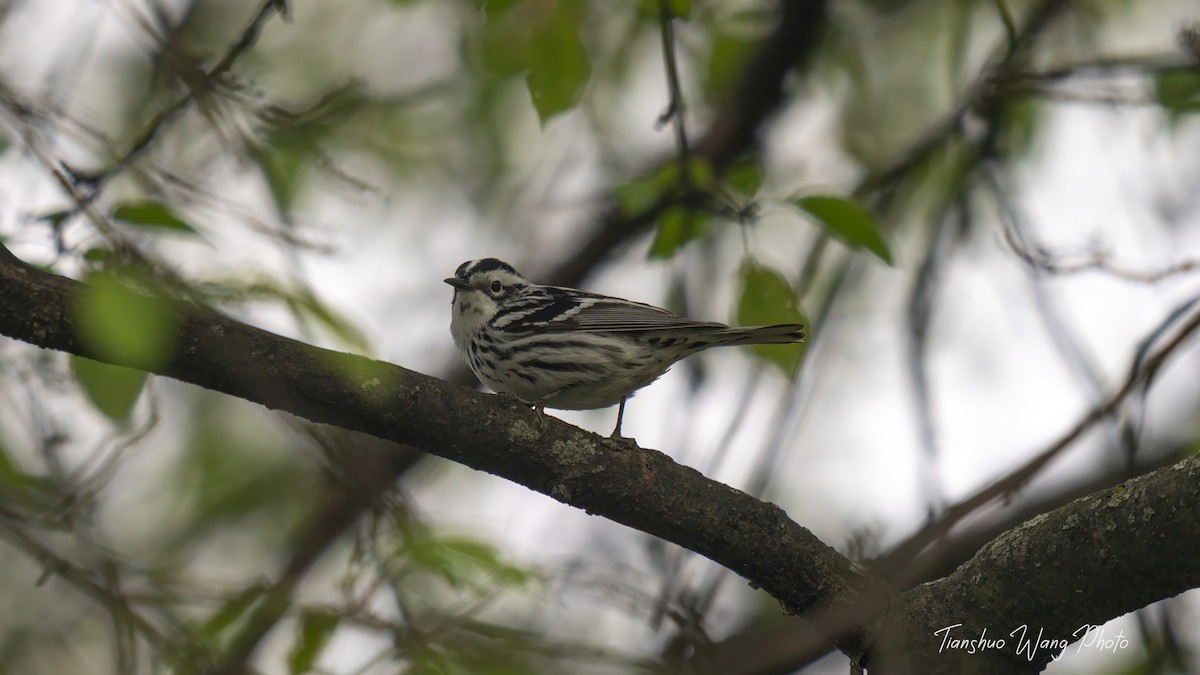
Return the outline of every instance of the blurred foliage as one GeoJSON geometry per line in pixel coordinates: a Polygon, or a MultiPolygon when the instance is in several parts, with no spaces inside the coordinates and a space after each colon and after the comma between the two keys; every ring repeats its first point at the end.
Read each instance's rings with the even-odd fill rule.
{"type": "Polygon", "coordinates": [[[392,570],[391,577],[398,585],[412,584],[413,588],[428,590],[428,578],[411,579],[412,575],[430,575],[454,589],[483,593],[524,584],[532,579],[528,572],[510,564],[502,562],[496,550],[488,544],[471,538],[440,536],[423,526],[411,526],[398,529],[386,557],[392,570]]]}
{"type": "MultiPolygon", "coordinates": [[[[260,2],[200,0],[177,4],[134,3],[111,12],[124,42],[92,51],[67,30],[43,28],[45,70],[2,62],[0,153],[26,176],[56,176],[45,201],[15,204],[27,216],[2,234],[7,243],[45,236],[51,268],[84,278],[80,341],[97,357],[149,368],[171,357],[178,328],[161,297],[287,322],[306,339],[324,336],[357,353],[371,353],[371,334],[303,281],[302,255],[320,249],[305,236],[341,228],[309,213],[315,203],[385,201],[436,184],[435,200],[466,205],[548,269],[560,256],[535,236],[562,229],[573,247],[589,241],[594,213],[610,197],[618,218],[653,220],[653,233],[635,241],[638,253],[704,269],[701,298],[722,298],[737,325],[804,323],[811,340],[846,284],[845,261],[870,257],[904,268],[914,243],[960,207],[968,213],[980,165],[1021,162],[1039,146],[1046,114],[1081,73],[1107,85],[1121,76],[1145,85],[1144,99],[1175,125],[1191,122],[1200,106],[1200,79],[1195,64],[1163,45],[1164,56],[1111,69],[1106,31],[1124,31],[1135,2],[1068,2],[1067,17],[1010,63],[1014,35],[1037,1],[848,0],[835,2],[818,55],[790,76],[778,120],[790,134],[811,110],[835,120],[810,137],[828,145],[810,153],[770,127],[736,161],[720,170],[673,144],[674,125],[685,121],[693,144],[730,99],[776,20],[776,4],[763,0],[627,0],[595,4],[564,0],[408,0],[295,3],[290,23],[270,15],[252,45],[199,94],[196,86],[247,33],[260,2]],[[661,38],[664,17],[673,22],[684,112],[677,117],[665,83],[661,38]],[[251,236],[264,251],[262,268],[223,269],[224,246],[239,247],[251,236]],[[562,187],[577,164],[587,165],[586,190],[562,187]],[[804,217],[758,221],[775,207],[798,208],[804,217]],[[587,218],[562,217],[553,207],[561,199],[587,218]],[[212,251],[181,250],[180,241],[209,241],[212,251]],[[20,82],[44,82],[47,95],[20,82]]],[[[1,371],[12,400],[37,402],[0,422],[0,532],[13,556],[61,583],[33,600],[72,615],[32,629],[10,610],[0,648],[0,671],[53,672],[57,657],[19,645],[76,644],[89,662],[116,662],[108,634],[134,635],[162,662],[164,653],[217,657],[262,608],[287,551],[336,479],[262,410],[172,389],[161,420],[145,374],[73,356],[68,365],[21,352],[30,365],[1,371]],[[96,589],[137,589],[139,602],[107,602],[96,589]],[[14,533],[49,534],[45,551],[28,547],[14,533]]],[[[293,672],[319,671],[343,630],[382,636],[377,672],[493,673],[573,672],[579,660],[625,672],[637,667],[603,650],[599,627],[573,645],[565,627],[546,624],[545,598],[532,598],[542,576],[512,561],[485,538],[448,533],[429,515],[400,514],[407,499],[399,489],[365,518],[356,543],[334,543],[341,588],[320,598],[294,597],[285,618],[295,627],[277,665],[293,672]]],[[[806,344],[747,349],[791,378],[803,373],[806,344]]],[[[415,243],[445,224],[421,222],[410,231],[415,243]]],[[[621,612],[651,622],[646,607],[632,603],[621,612]]],[[[979,236],[963,216],[961,238],[979,236]]],[[[407,224],[382,221],[379,232],[407,224]]]]}
{"type": "Polygon", "coordinates": [[[743,199],[751,199],[757,195],[764,182],[764,168],[761,157],[753,155],[746,155],[735,162],[726,170],[723,179],[727,186],[743,199]]]}
{"type": "Polygon", "coordinates": [[[298,634],[288,660],[291,673],[299,675],[311,671],[318,656],[337,628],[341,620],[341,615],[333,612],[306,611],[301,614],[298,623],[299,627],[298,634]]]}
{"type": "Polygon", "coordinates": [[[240,625],[239,621],[245,617],[270,590],[266,583],[257,583],[250,586],[239,592],[229,592],[223,599],[219,607],[196,628],[196,637],[200,644],[205,645],[204,651],[212,655],[221,645],[220,639],[234,628],[240,625]]]}
{"type": "MultiPolygon", "coordinates": [[[[808,322],[797,304],[797,295],[781,272],[747,259],[740,268],[741,293],[737,308],[737,324],[744,326],[758,326],[782,323],[803,324],[808,328],[808,322]]],[[[804,352],[803,345],[754,345],[751,349],[762,358],[780,367],[787,376],[794,376],[800,364],[804,352]]]]}
{"type": "Polygon", "coordinates": [[[869,251],[889,265],[893,264],[891,253],[875,219],[870,212],[861,206],[847,199],[825,196],[810,196],[789,200],[795,205],[810,215],[831,235],[853,248],[869,251]]]}
{"type": "Polygon", "coordinates": [[[232,278],[216,279],[193,285],[194,289],[210,302],[222,305],[237,305],[256,303],[280,304],[300,326],[314,325],[326,331],[344,345],[359,354],[369,354],[371,350],[367,335],[335,307],[331,306],[308,289],[295,289],[287,287],[271,279],[232,278]]]}
{"type": "Polygon", "coordinates": [[[143,388],[148,376],[146,372],[107,364],[72,355],[70,359],[72,372],[89,400],[99,410],[114,421],[119,423],[127,419],[143,388]]]}
{"type": "Polygon", "coordinates": [[[703,82],[703,89],[710,99],[718,100],[734,86],[744,66],[759,44],[763,34],[773,21],[772,13],[763,6],[746,9],[738,9],[724,16],[709,26],[711,33],[709,51],[703,82]]]}
{"type": "Polygon", "coordinates": [[[269,539],[259,536],[261,546],[274,546],[287,539],[287,524],[296,522],[320,484],[312,461],[276,433],[265,433],[257,429],[236,427],[223,421],[230,412],[228,403],[207,400],[210,395],[205,394],[205,402],[194,405],[185,444],[166,484],[171,486],[175,511],[171,533],[161,541],[163,551],[183,551],[202,543],[209,537],[219,537],[230,532],[254,532],[255,523],[273,533],[269,539]]]}
{"type": "Polygon", "coordinates": [[[101,358],[133,367],[152,369],[162,365],[170,358],[176,339],[176,319],[169,305],[141,292],[144,288],[134,288],[127,282],[127,278],[106,272],[97,272],[89,275],[79,296],[76,312],[82,333],[79,337],[83,344],[101,358]]]}
{"type": "Polygon", "coordinates": [[[1160,105],[1175,114],[1194,112],[1200,109],[1200,71],[1195,66],[1186,68],[1168,68],[1160,70],[1157,74],[1155,84],[1157,100],[1160,105]]]}
{"type": "Polygon", "coordinates": [[[118,204],[111,215],[114,220],[120,221],[136,226],[154,228],[191,234],[197,234],[196,229],[176,215],[169,206],[158,201],[150,200],[127,201],[118,204]]]}

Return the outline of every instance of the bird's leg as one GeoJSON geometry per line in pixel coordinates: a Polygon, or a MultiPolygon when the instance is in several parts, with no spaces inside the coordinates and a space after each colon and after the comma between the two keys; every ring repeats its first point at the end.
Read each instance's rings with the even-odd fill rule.
{"type": "Polygon", "coordinates": [[[610,438],[617,440],[632,440],[630,439],[626,439],[620,434],[622,423],[624,410],[626,402],[626,397],[622,397],[619,404],[618,415],[616,420],[616,424],[610,438]]]}

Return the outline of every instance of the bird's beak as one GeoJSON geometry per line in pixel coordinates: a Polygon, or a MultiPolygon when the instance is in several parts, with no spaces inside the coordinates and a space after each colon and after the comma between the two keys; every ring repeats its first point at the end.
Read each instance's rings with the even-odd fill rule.
{"type": "Polygon", "coordinates": [[[470,285],[466,282],[456,277],[453,277],[444,279],[444,282],[452,286],[456,289],[461,290],[466,290],[470,289],[470,285]]]}

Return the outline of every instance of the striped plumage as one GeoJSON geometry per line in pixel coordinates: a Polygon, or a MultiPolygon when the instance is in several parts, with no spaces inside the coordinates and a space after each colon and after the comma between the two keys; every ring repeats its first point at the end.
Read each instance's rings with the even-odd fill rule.
{"type": "Polygon", "coordinates": [[[802,325],[790,324],[735,329],[723,324],[691,321],[654,306],[568,288],[531,284],[504,261],[487,258],[464,262],[446,282],[455,288],[450,331],[461,354],[478,378],[497,393],[509,395],[540,409],[597,409],[621,403],[613,436],[619,436],[625,400],[639,389],[653,382],[677,361],[709,347],[800,342],[804,337],[802,325]]]}

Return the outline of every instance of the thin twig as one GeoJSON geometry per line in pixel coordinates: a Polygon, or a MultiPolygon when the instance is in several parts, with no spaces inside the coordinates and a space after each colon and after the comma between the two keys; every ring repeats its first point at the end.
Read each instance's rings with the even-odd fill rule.
{"type": "MultiPolygon", "coordinates": [[[[660,126],[670,119],[674,130],[678,166],[679,170],[678,183],[679,191],[686,195],[693,191],[693,186],[689,144],[685,120],[686,106],[679,79],[675,50],[674,20],[667,0],[660,0],[660,33],[670,101],[668,109],[657,121],[660,126]]],[[[690,232],[695,220],[695,213],[690,200],[683,200],[684,230],[690,232]]]]}
{"type": "Polygon", "coordinates": [[[993,0],[1005,29],[1011,50],[1016,47],[1018,40],[1018,31],[1013,17],[1004,0],[993,0]]]}
{"type": "Polygon", "coordinates": [[[1174,276],[1200,271],[1200,260],[1192,259],[1184,260],[1158,269],[1138,270],[1112,263],[1109,251],[1096,251],[1079,260],[1065,261],[1059,256],[1022,245],[1015,237],[1011,229],[1006,227],[1002,230],[1005,242],[1019,259],[1031,268],[1054,275],[1072,275],[1092,271],[1104,272],[1118,278],[1136,283],[1153,284],[1174,276]]]}
{"type": "MultiPolygon", "coordinates": [[[[1035,307],[1044,324],[1053,344],[1057,349],[1068,367],[1087,388],[1088,402],[1093,404],[1102,400],[1106,386],[1099,368],[1086,352],[1082,343],[1064,320],[1064,314],[1055,305],[1054,298],[1044,284],[1043,275],[1035,268],[1026,268],[1035,307]]],[[[1025,219],[1001,182],[1002,178],[994,163],[989,162],[982,171],[982,179],[995,201],[999,211],[998,218],[1009,237],[1018,243],[1025,239],[1025,219]]]]}
{"type": "Polygon", "coordinates": [[[1188,67],[1192,63],[1173,54],[1148,54],[1127,56],[1105,57],[1065,64],[1042,70],[1028,70],[1020,68],[1011,68],[996,72],[992,81],[1005,86],[1027,82],[1053,83],[1089,75],[1108,75],[1131,71],[1138,73],[1151,73],[1167,69],[1188,67]]]}
{"type": "Polygon", "coordinates": [[[209,70],[201,72],[197,79],[182,78],[189,89],[184,95],[155,115],[133,142],[125,154],[107,167],[96,172],[83,172],[60,163],[75,185],[87,185],[91,188],[82,198],[68,216],[73,216],[97,199],[105,184],[130,166],[149,150],[162,130],[190,106],[192,102],[212,91],[241,55],[254,45],[265,23],[278,11],[286,15],[287,10],[286,3],[281,0],[264,0],[259,9],[235,42],[231,44],[221,59],[209,70]]]}
{"type": "Polygon", "coordinates": [[[1143,361],[1140,368],[1132,368],[1128,377],[1118,389],[1099,405],[1091,410],[1055,442],[1019,468],[996,480],[974,494],[952,506],[938,519],[896,547],[873,566],[884,574],[898,564],[913,557],[929,544],[945,535],[959,522],[982,507],[996,500],[1009,497],[1021,489],[1047,465],[1097,423],[1105,419],[1120,407],[1127,397],[1136,391],[1164,365],[1167,360],[1200,326],[1200,310],[1192,314],[1175,335],[1143,361]]]}
{"type": "MultiPolygon", "coordinates": [[[[905,313],[908,380],[914,401],[919,443],[923,451],[918,472],[919,486],[925,497],[927,512],[931,518],[944,501],[944,492],[937,474],[937,459],[940,454],[937,430],[934,420],[934,406],[929,374],[929,335],[938,298],[937,290],[942,267],[948,256],[948,234],[952,227],[949,213],[951,204],[947,202],[931,230],[924,251],[924,255],[909,295],[905,313]]],[[[957,217],[964,220],[970,218],[967,192],[964,192],[957,209],[957,217]]]]}
{"type": "Polygon", "coordinates": [[[168,658],[180,663],[185,652],[179,639],[166,634],[148,618],[143,616],[130,606],[127,598],[94,579],[90,573],[60,556],[38,536],[28,531],[21,524],[5,518],[0,520],[0,537],[43,565],[43,578],[57,577],[71,585],[115,616],[119,614],[127,627],[135,630],[150,643],[167,654],[168,658]]]}
{"type": "Polygon", "coordinates": [[[1045,251],[1041,245],[1029,245],[1024,242],[1025,237],[1017,230],[1017,222],[1010,203],[1002,198],[999,188],[992,180],[993,192],[1009,217],[1005,219],[1001,230],[1005,241],[1016,257],[1033,270],[1058,275],[1069,275],[1092,271],[1100,271],[1131,282],[1153,284],[1170,277],[1200,270],[1200,260],[1189,259],[1155,270],[1136,270],[1111,263],[1109,259],[1110,253],[1102,250],[1093,252],[1083,259],[1065,262],[1057,255],[1045,251]]]}
{"type": "Polygon", "coordinates": [[[658,125],[663,125],[669,120],[673,122],[678,156],[682,176],[686,179],[689,154],[689,145],[685,121],[686,107],[679,78],[676,60],[673,18],[670,12],[667,0],[660,0],[660,32],[670,100],[668,109],[658,120],[658,125]]]}

